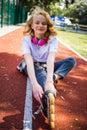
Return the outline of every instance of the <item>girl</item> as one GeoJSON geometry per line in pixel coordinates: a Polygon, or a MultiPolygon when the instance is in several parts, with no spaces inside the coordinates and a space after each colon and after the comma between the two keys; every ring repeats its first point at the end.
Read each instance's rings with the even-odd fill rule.
{"type": "Polygon", "coordinates": [[[25,36],[22,42],[22,52],[24,57],[24,61],[21,62],[17,67],[17,69],[23,72],[29,76],[32,85],[32,89],[34,97],[40,104],[41,102],[42,97],[44,93],[44,92],[49,90],[54,93],[55,96],[56,94],[56,90],[54,86],[54,82],[56,82],[60,79],[63,79],[66,75],[75,65],[75,59],[73,58],[69,58],[59,61],[55,62],[55,57],[57,52],[58,46],[58,42],[56,36],[57,36],[57,32],[55,31],[53,27],[54,25],[50,18],[49,14],[43,10],[39,8],[38,9],[36,8],[32,13],[29,19],[26,23],[25,27],[24,32],[23,32],[25,36]]]}

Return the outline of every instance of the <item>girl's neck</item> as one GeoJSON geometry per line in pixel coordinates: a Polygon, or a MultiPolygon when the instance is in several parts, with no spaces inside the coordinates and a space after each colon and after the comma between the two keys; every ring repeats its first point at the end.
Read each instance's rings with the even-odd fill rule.
{"type": "Polygon", "coordinates": [[[36,38],[40,39],[44,38],[44,35],[35,35],[36,38]]]}

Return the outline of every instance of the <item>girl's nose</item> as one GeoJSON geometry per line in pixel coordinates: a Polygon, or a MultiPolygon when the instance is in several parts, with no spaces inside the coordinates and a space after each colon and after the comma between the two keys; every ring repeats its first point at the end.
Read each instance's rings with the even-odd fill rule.
{"type": "Polygon", "coordinates": [[[41,24],[40,22],[39,26],[43,26],[42,22],[41,24]]]}

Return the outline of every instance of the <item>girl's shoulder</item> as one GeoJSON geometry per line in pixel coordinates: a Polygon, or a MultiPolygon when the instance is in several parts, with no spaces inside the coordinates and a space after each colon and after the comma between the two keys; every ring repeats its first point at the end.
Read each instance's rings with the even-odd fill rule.
{"type": "Polygon", "coordinates": [[[52,41],[57,40],[57,37],[55,36],[50,36],[49,39],[49,41],[52,41]]]}
{"type": "Polygon", "coordinates": [[[24,36],[23,40],[30,41],[31,39],[29,35],[25,35],[27,36],[24,36]]]}
{"type": "Polygon", "coordinates": [[[49,36],[50,41],[52,39],[57,39],[57,37],[55,36],[49,36]]]}

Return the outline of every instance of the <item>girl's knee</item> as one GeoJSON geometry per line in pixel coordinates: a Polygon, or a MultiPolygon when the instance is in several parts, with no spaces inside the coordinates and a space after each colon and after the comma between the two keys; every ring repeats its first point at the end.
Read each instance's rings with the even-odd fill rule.
{"type": "Polygon", "coordinates": [[[72,57],[70,57],[69,60],[72,64],[74,67],[76,64],[76,59],[72,57]]]}

